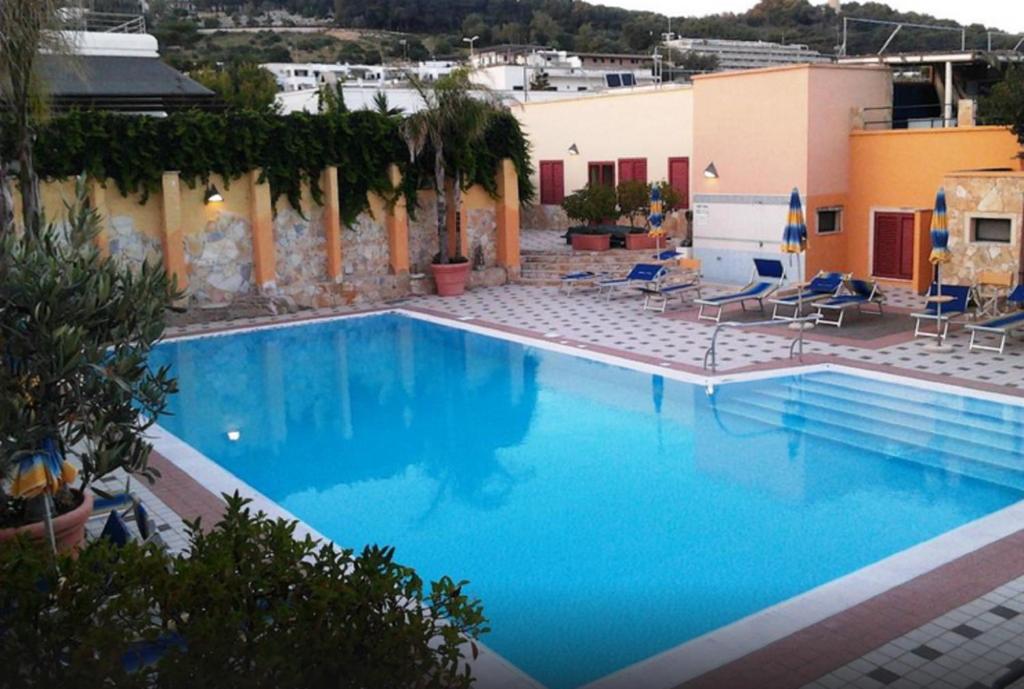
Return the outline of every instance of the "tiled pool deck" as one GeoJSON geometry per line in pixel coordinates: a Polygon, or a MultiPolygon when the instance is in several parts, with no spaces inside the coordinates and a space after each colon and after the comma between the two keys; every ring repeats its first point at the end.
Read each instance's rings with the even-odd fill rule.
{"type": "MultiPolygon", "coordinates": [[[[680,686],[689,688],[834,689],[843,688],[985,687],[1024,657],[1024,531],[1019,531],[845,610],[680,686]]],[[[681,371],[702,372],[701,364],[715,324],[694,321],[694,307],[673,307],[664,315],[641,311],[636,295],[609,300],[582,291],[566,295],[551,287],[511,286],[477,290],[458,298],[418,297],[394,305],[681,371]]],[[[818,327],[807,334],[804,363],[832,362],[1024,397],[1024,340],[1011,341],[1005,354],[967,351],[967,338],[960,328],[951,333],[952,354],[936,355],[924,349],[925,341],[912,339],[909,312],[922,306],[920,297],[905,291],[889,290],[890,332],[874,340],[858,338],[856,328],[876,327],[867,315],[840,331],[818,327]]],[[[151,462],[164,476],[151,490],[141,487],[169,547],[180,548],[185,544],[182,519],[202,515],[206,525],[216,520],[223,503],[169,461],[155,454],[151,462]]],[[[792,333],[784,328],[727,331],[720,336],[719,373],[795,365],[788,355],[792,333]]],[[[288,316],[260,318],[207,327],[193,326],[171,332],[170,336],[336,315],[345,309],[333,309],[288,316]]]]}

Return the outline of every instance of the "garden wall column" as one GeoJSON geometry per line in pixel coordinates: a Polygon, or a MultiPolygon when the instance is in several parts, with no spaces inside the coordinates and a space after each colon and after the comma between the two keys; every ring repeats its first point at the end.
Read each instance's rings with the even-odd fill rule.
{"type": "MultiPolygon", "coordinates": [[[[386,225],[388,240],[390,272],[396,275],[409,273],[409,232],[408,211],[404,195],[400,194],[393,206],[387,210],[386,225]]],[[[400,171],[396,165],[391,164],[388,171],[390,182],[396,189],[400,187],[402,180],[400,171]]]]}
{"type": "Polygon", "coordinates": [[[88,194],[90,206],[100,215],[100,225],[99,232],[95,238],[94,241],[103,256],[109,256],[109,213],[106,202],[106,188],[98,181],[90,178],[88,185],[88,194]]]}
{"type": "Polygon", "coordinates": [[[501,163],[497,178],[498,200],[496,209],[497,243],[497,260],[499,265],[517,274],[520,266],[520,207],[517,171],[512,160],[504,159],[501,163]]]}
{"type": "Polygon", "coordinates": [[[164,268],[170,278],[176,279],[178,288],[182,290],[188,287],[188,276],[185,258],[182,222],[180,179],[178,172],[164,172],[162,179],[162,192],[161,196],[162,212],[161,242],[163,254],[164,268]]]}
{"type": "Polygon", "coordinates": [[[261,171],[257,169],[249,172],[250,198],[250,219],[252,235],[253,259],[253,276],[256,287],[261,290],[272,289],[276,286],[276,256],[273,226],[273,211],[269,184],[265,181],[260,181],[261,171]]]}
{"type": "Polygon", "coordinates": [[[323,222],[325,237],[326,265],[327,276],[332,281],[340,283],[343,271],[340,203],[338,173],[338,168],[333,166],[325,169],[321,177],[321,187],[323,194],[323,222]]]}

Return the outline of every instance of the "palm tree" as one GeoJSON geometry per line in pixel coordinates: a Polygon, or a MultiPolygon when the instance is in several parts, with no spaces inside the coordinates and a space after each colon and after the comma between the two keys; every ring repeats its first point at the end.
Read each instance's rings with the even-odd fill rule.
{"type": "Polygon", "coordinates": [[[486,89],[476,89],[476,96],[467,69],[458,69],[430,84],[411,76],[410,81],[421,97],[424,107],[406,118],[401,125],[401,133],[409,148],[412,162],[426,153],[433,154],[434,186],[437,198],[436,217],[439,246],[438,263],[447,264],[454,259],[464,262],[467,258],[448,254],[447,208],[446,193],[449,177],[452,181],[453,197],[457,218],[461,203],[461,194],[467,183],[475,177],[475,150],[483,144],[484,135],[492,117],[501,106],[486,89]]]}
{"type": "MultiPolygon", "coordinates": [[[[35,231],[42,227],[42,209],[33,155],[36,122],[45,111],[46,95],[38,74],[37,58],[41,51],[66,55],[69,51],[66,35],[60,29],[67,23],[61,0],[0,0],[0,97],[10,114],[15,134],[14,140],[18,166],[17,173],[23,204],[23,216],[25,227],[30,231],[35,231]]],[[[4,230],[13,219],[13,212],[8,206],[10,199],[8,194],[0,192],[0,231],[4,230]]],[[[4,182],[10,171],[10,162],[0,158],[0,185],[4,182]]]]}

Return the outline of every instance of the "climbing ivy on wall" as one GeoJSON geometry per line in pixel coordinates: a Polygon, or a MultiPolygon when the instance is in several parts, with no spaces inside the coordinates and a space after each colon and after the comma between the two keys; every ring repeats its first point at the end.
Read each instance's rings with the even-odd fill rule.
{"type": "MultiPolygon", "coordinates": [[[[188,186],[207,183],[211,175],[219,175],[229,182],[258,167],[269,184],[274,201],[283,196],[298,210],[303,183],[308,183],[315,202],[322,203],[319,175],[329,165],[338,165],[343,220],[350,225],[368,206],[367,193],[373,192],[391,201],[404,194],[414,212],[417,190],[433,179],[430,171],[413,167],[396,119],[370,111],[323,114],[293,113],[285,116],[246,111],[204,112],[187,110],[160,119],[98,111],[72,111],[49,119],[39,129],[35,150],[38,173],[46,179],[68,179],[84,171],[93,178],[112,181],[122,194],[139,193],[144,201],[161,187],[162,173],[175,169],[188,186]],[[406,183],[395,190],[386,174],[391,163],[399,165],[406,183]]],[[[522,202],[533,199],[528,144],[513,114],[503,111],[492,120],[472,181],[496,194],[494,175],[502,158],[511,158],[516,163],[522,202]]],[[[9,127],[0,118],[0,152],[10,161],[14,149],[9,127]]]]}

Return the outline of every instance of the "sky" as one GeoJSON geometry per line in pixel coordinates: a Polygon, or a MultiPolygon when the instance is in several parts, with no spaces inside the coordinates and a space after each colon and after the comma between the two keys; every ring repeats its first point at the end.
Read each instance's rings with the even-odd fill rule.
{"type": "MultiPolygon", "coordinates": [[[[964,24],[979,23],[1006,31],[1024,33],[1024,4],[1019,0],[879,0],[898,10],[922,12],[941,18],[954,19],[964,24]]],[[[756,0],[590,0],[595,4],[600,4],[655,11],[676,16],[683,15],[699,15],[723,12],[743,12],[756,4],[756,0]]],[[[810,0],[814,4],[824,4],[826,0],[810,0]]]]}

